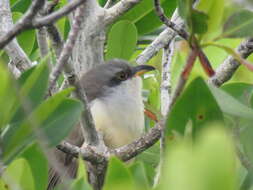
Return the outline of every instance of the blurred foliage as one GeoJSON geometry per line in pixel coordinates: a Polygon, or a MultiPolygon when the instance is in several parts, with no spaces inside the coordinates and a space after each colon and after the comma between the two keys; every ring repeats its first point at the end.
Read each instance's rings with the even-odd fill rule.
{"type": "MultiPolygon", "coordinates": [[[[253,189],[253,171],[245,169],[236,155],[236,146],[253,164],[253,74],[245,67],[241,66],[230,81],[218,89],[211,86],[204,81],[208,78],[204,72],[198,59],[189,78],[185,89],[173,107],[171,112],[166,119],[166,138],[170,139],[166,154],[160,182],[154,187],[155,178],[159,161],[159,143],[145,151],[135,159],[126,164],[115,158],[110,159],[104,186],[104,190],[129,189],[145,190],[151,189],[162,190],[248,190],[253,189]],[[232,133],[235,129],[239,131],[238,137],[234,137],[232,133]]],[[[7,67],[9,59],[5,51],[0,51],[0,174],[0,190],[18,189],[23,190],[42,190],[47,188],[49,162],[44,150],[45,146],[53,147],[67,136],[69,132],[78,120],[83,109],[81,104],[78,100],[68,97],[73,89],[70,88],[59,92],[47,100],[44,99],[48,84],[49,71],[46,58],[40,57],[35,30],[27,30],[16,37],[19,43],[31,60],[38,64],[21,75],[18,79],[14,79],[7,67]]],[[[193,0],[160,0],[165,13],[170,19],[176,7],[185,21],[187,29],[191,37],[195,37],[197,42],[209,59],[213,67],[217,68],[229,55],[228,49],[235,49],[245,38],[253,36],[253,16],[251,0],[234,0],[237,4],[229,0],[199,0],[194,9],[192,6],[193,0]],[[212,42],[215,46],[210,46],[212,42]]],[[[105,49],[105,59],[122,58],[133,62],[138,56],[160,33],[164,27],[154,11],[153,2],[149,0],[143,0],[121,17],[107,29],[105,49]]],[[[161,104],[160,95],[162,50],[147,63],[154,66],[158,69],[143,76],[143,95],[146,107],[159,116],[161,104]]],[[[175,50],[171,67],[171,86],[174,91],[190,51],[188,43],[180,38],[175,39],[175,50]]],[[[84,163],[80,158],[77,178],[68,182],[71,190],[90,190],[86,175],[84,163]]],[[[24,15],[32,0],[10,0],[13,20],[15,22],[24,15]]],[[[57,21],[56,25],[65,41],[71,27],[67,16],[57,21]]],[[[146,117],[145,122],[146,130],[154,126],[154,122],[146,117]]],[[[66,5],[67,0],[61,0],[55,9],[59,9],[66,5]]],[[[50,61],[55,62],[55,54],[50,51],[50,61]]],[[[104,6],[107,0],[99,0],[100,5],[104,6]]],[[[253,62],[253,54],[246,60],[253,62]]],[[[60,185],[57,189],[62,189],[60,185]]]]}

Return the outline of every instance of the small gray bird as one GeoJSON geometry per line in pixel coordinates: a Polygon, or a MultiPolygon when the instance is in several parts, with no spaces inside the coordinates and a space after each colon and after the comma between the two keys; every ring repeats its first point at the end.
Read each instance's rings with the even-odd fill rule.
{"type": "MultiPolygon", "coordinates": [[[[147,65],[132,66],[126,61],[118,59],[113,59],[113,60],[95,67],[81,77],[81,84],[82,84],[90,104],[91,111],[95,124],[97,130],[102,133],[104,139],[105,145],[111,148],[116,148],[130,143],[142,135],[144,128],[144,108],[142,96],[142,82],[140,75],[148,71],[154,70],[154,67],[147,65]]],[[[60,160],[64,165],[70,178],[75,175],[75,163],[74,159],[68,159],[64,153],[57,151],[57,156],[60,157],[60,160]]],[[[78,146],[82,146],[83,140],[79,128],[76,128],[68,138],[69,142],[78,146]]],[[[59,177],[54,171],[54,175],[50,175],[51,177],[50,183],[54,185],[59,181],[59,177]]]]}

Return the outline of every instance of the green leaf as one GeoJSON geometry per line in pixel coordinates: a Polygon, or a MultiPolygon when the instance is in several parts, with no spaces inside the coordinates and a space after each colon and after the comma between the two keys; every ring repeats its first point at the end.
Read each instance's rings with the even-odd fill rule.
{"type": "Polygon", "coordinates": [[[188,20],[186,19],[190,16],[192,9],[192,0],[178,0],[178,11],[180,16],[186,21],[188,20]]]}
{"type": "Polygon", "coordinates": [[[88,183],[89,182],[87,182],[83,179],[82,178],[74,180],[73,184],[71,186],[71,190],[92,190],[92,189],[88,183]]]}
{"type": "Polygon", "coordinates": [[[160,190],[168,190],[166,189],[175,190],[183,189],[192,190],[233,190],[237,189],[236,168],[236,158],[232,141],[229,136],[225,131],[211,124],[210,128],[204,130],[193,144],[187,140],[181,141],[170,146],[169,147],[168,152],[163,171],[161,186],[160,190]]]}
{"type": "Polygon", "coordinates": [[[208,30],[206,34],[205,33],[205,38],[211,39],[210,38],[211,34],[215,32],[220,28],[223,16],[225,3],[225,0],[210,0],[208,1],[204,0],[200,0],[197,6],[196,5],[196,9],[205,13],[208,17],[207,26],[208,24],[208,30]]]}
{"type": "Polygon", "coordinates": [[[3,180],[9,188],[7,189],[31,190],[35,190],[34,181],[33,175],[32,174],[31,169],[28,163],[25,159],[20,158],[11,163],[6,169],[2,176],[1,176],[3,180]]]}
{"type": "Polygon", "coordinates": [[[253,145],[252,141],[253,137],[253,129],[252,125],[247,127],[246,127],[241,130],[240,133],[240,142],[242,143],[244,152],[245,152],[251,163],[253,162],[253,145]]]}
{"type": "Polygon", "coordinates": [[[107,1],[105,0],[98,0],[100,6],[103,7],[104,7],[107,1]]]}
{"type": "Polygon", "coordinates": [[[171,130],[175,130],[180,133],[184,135],[185,128],[188,122],[192,120],[193,128],[193,132],[196,132],[210,122],[223,121],[223,115],[214,97],[208,87],[206,83],[201,78],[197,78],[193,80],[178,99],[175,104],[172,108],[169,116],[166,123],[167,129],[171,130]]]}
{"type": "Polygon", "coordinates": [[[252,36],[253,24],[253,12],[248,10],[242,10],[240,11],[235,13],[231,16],[229,18],[225,24],[223,28],[223,32],[221,36],[224,37],[233,37],[237,38],[244,37],[250,37],[252,36]]]}
{"type": "Polygon", "coordinates": [[[137,30],[135,26],[135,25],[128,21],[124,20],[118,22],[113,25],[108,35],[108,40],[106,58],[108,60],[115,58],[120,58],[128,60],[130,58],[134,51],[137,41],[137,30]]]}
{"type": "Polygon", "coordinates": [[[34,178],[34,185],[36,190],[44,190],[47,188],[48,178],[48,163],[46,158],[43,153],[41,149],[37,144],[34,144],[30,146],[22,153],[21,157],[25,158],[29,164],[31,168],[32,173],[34,178]]]}
{"type": "Polygon", "coordinates": [[[87,180],[87,173],[85,165],[84,161],[85,162],[80,156],[78,160],[78,164],[77,177],[76,176],[77,179],[81,178],[85,180],[87,180]]]}
{"type": "Polygon", "coordinates": [[[76,178],[71,185],[71,190],[92,190],[91,186],[90,185],[87,180],[88,179],[87,176],[87,172],[85,168],[84,160],[81,158],[79,158],[78,161],[78,165],[77,176],[76,178]]]}
{"type": "MultiPolygon", "coordinates": [[[[122,20],[128,20],[135,24],[137,28],[139,36],[140,35],[141,35],[152,31],[162,25],[162,23],[158,17],[157,16],[154,10],[153,2],[149,0],[143,0],[135,6],[126,13],[119,19],[122,20]]],[[[171,16],[175,9],[177,4],[177,0],[161,0],[160,2],[162,7],[163,7],[165,15],[169,17],[171,16]]]]}
{"type": "MultiPolygon", "coordinates": [[[[32,51],[35,41],[35,31],[33,30],[27,30],[23,32],[17,36],[17,41],[18,39],[19,44],[28,56],[32,51]]],[[[18,12],[12,12],[12,15],[14,23],[18,21],[18,19],[20,19],[23,15],[22,13],[18,12]]]]}
{"type": "Polygon", "coordinates": [[[23,150],[24,146],[32,143],[36,138],[38,139],[43,138],[44,143],[46,143],[50,146],[53,146],[59,143],[62,139],[66,137],[71,130],[73,126],[77,123],[82,110],[83,110],[81,103],[79,101],[67,98],[66,97],[72,89],[67,89],[56,94],[44,102],[25,120],[21,123],[16,123],[10,126],[3,132],[1,137],[4,150],[3,151],[4,162],[8,162],[12,159],[23,150]]]}
{"type": "MultiPolygon", "coordinates": [[[[138,35],[142,35],[153,31],[157,28],[163,24],[158,17],[153,9],[151,9],[151,10],[145,13],[144,16],[134,22],[134,23],[136,26],[138,33],[138,35]]],[[[177,1],[175,0],[162,0],[161,3],[162,8],[164,9],[164,13],[167,17],[171,17],[171,16],[175,10],[177,3],[177,1]]]]}
{"type": "Polygon", "coordinates": [[[220,107],[223,112],[230,115],[235,116],[246,119],[252,120],[253,118],[253,110],[245,105],[241,103],[236,99],[228,94],[222,90],[210,85],[209,87],[211,91],[214,96],[220,107]]]}
{"type": "Polygon", "coordinates": [[[7,189],[8,187],[8,185],[0,178],[0,190],[9,190],[7,189]]]}
{"type": "Polygon", "coordinates": [[[18,12],[25,13],[25,12],[31,4],[32,1],[30,0],[17,0],[14,4],[12,3],[13,4],[11,8],[11,11],[14,12],[18,12]]]}
{"type": "Polygon", "coordinates": [[[202,34],[207,32],[208,28],[207,21],[208,21],[208,17],[205,13],[195,10],[193,10],[192,13],[191,17],[192,23],[192,32],[196,34],[202,34]]]}
{"type": "Polygon", "coordinates": [[[241,102],[243,104],[247,106],[250,106],[250,100],[252,96],[253,92],[253,85],[251,84],[243,83],[239,82],[237,83],[231,83],[223,85],[221,88],[223,90],[229,94],[237,100],[241,102]]]}
{"type": "Polygon", "coordinates": [[[16,105],[16,110],[12,111],[16,113],[15,114],[12,119],[12,123],[23,120],[26,116],[31,111],[41,103],[45,95],[47,88],[48,84],[49,70],[47,65],[44,61],[44,63],[38,64],[37,66],[32,68],[28,70],[22,74],[18,81],[19,86],[21,86],[19,94],[21,102],[20,103],[16,105]],[[29,109],[23,109],[28,105],[29,105],[29,109]]]}
{"type": "Polygon", "coordinates": [[[14,83],[12,78],[9,72],[6,67],[2,64],[0,64],[0,129],[6,125],[8,123],[11,118],[13,114],[12,110],[15,105],[16,101],[17,101],[16,96],[16,90],[14,87],[14,83]]]}
{"type": "Polygon", "coordinates": [[[126,167],[123,162],[116,158],[111,158],[109,162],[109,163],[105,180],[105,184],[103,188],[105,190],[119,189],[122,190],[130,190],[135,189],[134,187],[134,183],[133,178],[130,172],[126,167]]]}
{"type": "MultiPolygon", "coordinates": [[[[154,6],[152,1],[148,0],[143,0],[135,6],[123,15],[120,19],[123,20],[128,20],[133,22],[134,23],[140,20],[150,13],[154,11],[154,6]]],[[[163,5],[163,3],[167,0],[161,0],[161,5],[163,5]]],[[[170,0],[173,1],[175,3],[176,3],[175,0],[170,0]]],[[[167,8],[165,7],[164,7],[165,9],[167,8]]],[[[174,6],[176,6],[175,4],[174,6]]]]}
{"type": "Polygon", "coordinates": [[[142,162],[136,162],[129,167],[130,171],[132,174],[135,184],[135,185],[137,188],[138,189],[149,189],[149,183],[147,178],[146,171],[142,162]]]}

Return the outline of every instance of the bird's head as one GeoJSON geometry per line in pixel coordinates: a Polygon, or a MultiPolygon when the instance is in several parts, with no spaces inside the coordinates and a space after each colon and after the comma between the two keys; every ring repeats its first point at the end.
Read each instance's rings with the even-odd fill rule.
{"type": "Polygon", "coordinates": [[[116,87],[121,85],[125,82],[141,75],[149,71],[151,71],[155,69],[153,66],[145,65],[132,66],[126,61],[118,59],[114,59],[104,64],[99,65],[95,67],[89,71],[81,78],[81,82],[87,95],[89,101],[92,101],[94,99],[104,95],[104,94],[108,88],[116,88],[116,87]]]}

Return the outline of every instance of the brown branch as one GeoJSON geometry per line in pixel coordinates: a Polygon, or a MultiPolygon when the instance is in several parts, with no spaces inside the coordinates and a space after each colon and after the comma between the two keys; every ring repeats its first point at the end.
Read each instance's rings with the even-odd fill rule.
{"type": "Polygon", "coordinates": [[[189,55],[187,59],[186,65],[185,65],[183,70],[181,74],[177,85],[174,91],[173,95],[171,99],[171,104],[170,102],[169,109],[174,104],[176,100],[180,95],[188,79],[194,63],[196,59],[198,54],[198,50],[192,50],[189,55]]]}

